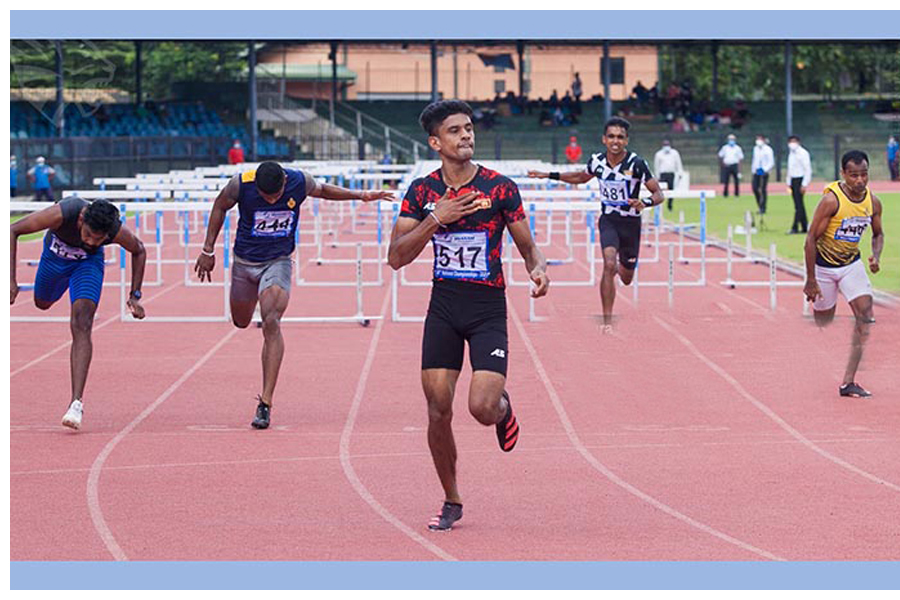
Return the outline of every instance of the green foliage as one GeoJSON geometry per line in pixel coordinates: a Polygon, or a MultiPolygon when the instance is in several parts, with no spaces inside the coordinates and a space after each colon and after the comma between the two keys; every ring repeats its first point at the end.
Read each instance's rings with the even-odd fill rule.
{"type": "MultiPolygon", "coordinates": [[[[794,44],[792,51],[793,94],[815,94],[829,99],[841,93],[900,93],[900,45],[893,43],[882,45],[834,44],[794,44]]],[[[718,91],[720,99],[730,100],[740,98],[752,101],[784,99],[785,53],[783,43],[752,45],[718,45],[718,91]]],[[[672,81],[690,80],[698,97],[711,97],[713,77],[713,44],[667,45],[660,46],[660,79],[663,87],[672,81]]]]}

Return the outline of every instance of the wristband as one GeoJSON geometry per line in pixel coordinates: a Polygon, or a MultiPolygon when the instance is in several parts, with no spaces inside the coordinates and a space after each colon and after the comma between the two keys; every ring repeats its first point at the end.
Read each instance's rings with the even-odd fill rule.
{"type": "Polygon", "coordinates": [[[438,218],[433,211],[429,213],[429,214],[441,228],[445,227],[445,226],[438,218]]]}
{"type": "Polygon", "coordinates": [[[201,254],[212,257],[215,257],[215,251],[208,252],[201,248],[201,254]]]}
{"type": "Polygon", "coordinates": [[[560,172],[550,172],[548,176],[549,179],[556,180],[560,180],[560,172]]]}
{"type": "Polygon", "coordinates": [[[651,207],[654,205],[652,199],[645,198],[641,200],[646,207],[651,207]]]}

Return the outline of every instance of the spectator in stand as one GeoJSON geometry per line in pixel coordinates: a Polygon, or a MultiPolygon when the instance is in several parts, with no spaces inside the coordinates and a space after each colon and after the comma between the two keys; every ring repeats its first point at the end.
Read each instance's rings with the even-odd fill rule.
{"type": "Polygon", "coordinates": [[[557,108],[560,104],[558,94],[556,89],[554,89],[549,99],[548,103],[550,108],[553,109],[557,108]]]}
{"type": "MultiPolygon", "coordinates": [[[[675,189],[675,183],[678,177],[682,174],[683,170],[682,160],[678,151],[671,147],[671,143],[669,139],[663,139],[662,146],[656,153],[654,159],[654,171],[657,175],[660,182],[665,182],[667,186],[666,190],[670,191],[675,189]]],[[[670,212],[673,208],[673,198],[668,194],[667,204],[667,208],[670,212]]]]}
{"type": "Polygon", "coordinates": [[[889,172],[891,181],[897,181],[900,177],[900,150],[900,146],[895,136],[891,135],[889,139],[886,152],[889,172]]]}
{"type": "Polygon", "coordinates": [[[757,203],[760,216],[765,215],[767,202],[767,188],[769,173],[774,166],[774,153],[772,148],[766,142],[764,135],[757,135],[752,155],[751,170],[753,174],[752,181],[752,189],[757,203]]]}
{"type": "Polygon", "coordinates": [[[228,154],[228,158],[229,164],[235,165],[236,164],[240,164],[245,162],[244,152],[240,140],[234,140],[232,148],[229,149],[228,154]]]}
{"type": "Polygon", "coordinates": [[[729,179],[733,177],[735,197],[739,197],[740,164],[744,157],[743,151],[736,141],[736,136],[733,134],[728,134],[726,144],[721,147],[718,153],[722,175],[722,182],[724,186],[723,195],[728,198],[728,187],[729,179]]]}
{"type": "Polygon", "coordinates": [[[636,97],[638,106],[641,107],[647,103],[649,96],[647,88],[646,88],[639,79],[636,84],[632,90],[632,94],[636,97]]]}
{"type": "Polygon", "coordinates": [[[11,155],[10,174],[11,198],[15,198],[17,191],[17,179],[18,173],[17,164],[17,160],[15,155],[11,155]]]}
{"type": "Polygon", "coordinates": [[[574,113],[578,115],[582,114],[581,97],[583,94],[583,86],[578,72],[575,73],[575,78],[572,84],[572,94],[574,98],[574,113]]]}
{"type": "Polygon", "coordinates": [[[582,156],[582,147],[578,144],[576,136],[571,136],[568,145],[566,146],[565,153],[567,159],[570,164],[579,163],[582,156]]]}
{"type": "Polygon", "coordinates": [[[45,157],[39,156],[36,160],[36,165],[28,171],[27,176],[35,191],[35,200],[39,201],[43,199],[47,201],[54,202],[52,191],[51,183],[55,175],[55,169],[45,164],[45,157]]]}

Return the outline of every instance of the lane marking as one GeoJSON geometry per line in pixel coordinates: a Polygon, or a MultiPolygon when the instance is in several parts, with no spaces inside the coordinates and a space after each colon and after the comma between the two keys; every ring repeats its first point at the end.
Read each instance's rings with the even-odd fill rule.
{"type": "Polygon", "coordinates": [[[795,439],[824,458],[842,467],[875,483],[900,492],[900,486],[878,477],[828,452],[807,438],[766,405],[751,394],[733,377],[725,370],[702,353],[691,341],[660,318],[654,314],[654,318],[660,326],[671,334],[683,344],[691,353],[733,387],[741,396],[795,439]]]}
{"type": "Polygon", "coordinates": [[[721,540],[757,555],[771,560],[782,561],[786,559],[731,536],[684,514],[628,483],[599,461],[580,440],[565,409],[536,352],[515,308],[510,303],[509,308],[510,314],[531,358],[537,372],[544,385],[559,419],[571,443],[585,460],[596,470],[616,485],[662,512],[686,524],[721,540]]]}
{"type": "Polygon", "coordinates": [[[99,499],[99,480],[105,461],[120,442],[158,407],[167,399],[237,333],[238,329],[232,327],[228,333],[224,336],[203,356],[153,402],[148,406],[106,444],[94,461],[90,469],[87,484],[87,498],[89,511],[94,527],[107,549],[117,561],[126,561],[128,558],[117,542],[104,518],[99,499]]]}
{"type": "Polygon", "coordinates": [[[362,482],[353,468],[349,449],[350,441],[362,401],[366,385],[375,356],[383,325],[387,319],[386,314],[390,297],[390,292],[385,294],[380,313],[384,317],[378,320],[358,382],[349,413],[341,435],[339,456],[342,468],[346,477],[350,484],[360,497],[382,518],[412,540],[421,545],[427,550],[445,561],[456,561],[456,558],[428,540],[401,521],[376,500],[362,482]]]}
{"type": "MultiPolygon", "coordinates": [[[[24,371],[61,351],[71,346],[72,342],[69,340],[35,359],[18,368],[10,373],[10,378],[24,371]]],[[[183,282],[178,282],[167,287],[156,294],[145,299],[143,304],[147,304],[183,284],[183,282]]],[[[116,314],[92,329],[92,333],[101,329],[112,323],[120,320],[121,316],[116,314]]]]}

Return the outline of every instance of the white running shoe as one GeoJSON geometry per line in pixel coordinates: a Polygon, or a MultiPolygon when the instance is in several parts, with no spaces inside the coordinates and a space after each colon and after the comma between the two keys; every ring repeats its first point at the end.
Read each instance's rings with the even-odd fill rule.
{"type": "Polygon", "coordinates": [[[76,430],[80,428],[83,414],[83,403],[79,400],[74,400],[70,405],[62,420],[62,425],[76,430]]]}

